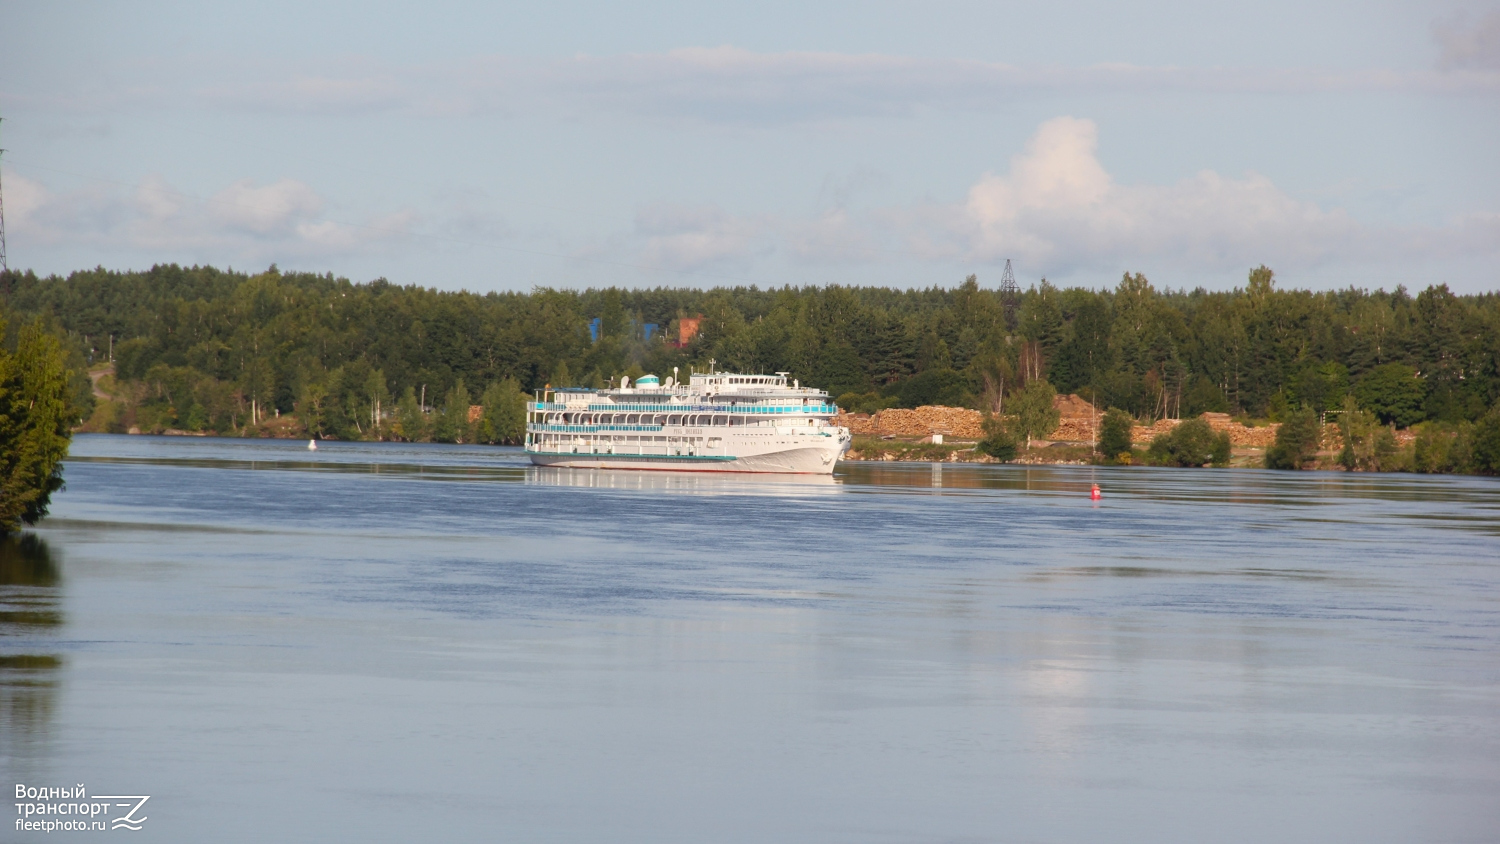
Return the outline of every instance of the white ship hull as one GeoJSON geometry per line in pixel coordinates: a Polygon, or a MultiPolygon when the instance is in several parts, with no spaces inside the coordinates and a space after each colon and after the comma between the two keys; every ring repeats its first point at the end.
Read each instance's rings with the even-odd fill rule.
{"type": "Polygon", "coordinates": [[[723,455],[697,456],[610,454],[553,454],[533,452],[529,455],[535,465],[575,468],[718,472],[812,474],[832,474],[835,464],[847,448],[847,439],[827,446],[797,447],[754,455],[737,456],[723,455]]]}

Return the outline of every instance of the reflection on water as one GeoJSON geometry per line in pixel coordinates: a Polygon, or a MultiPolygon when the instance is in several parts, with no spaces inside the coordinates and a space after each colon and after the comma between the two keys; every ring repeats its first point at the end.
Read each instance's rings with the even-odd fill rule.
{"type": "Polygon", "coordinates": [[[46,634],[64,622],[59,599],[60,569],[46,541],[30,533],[0,539],[0,763],[20,764],[37,756],[48,734],[56,701],[58,669],[62,666],[61,656],[29,652],[48,643],[46,634]]]}
{"type": "Polygon", "coordinates": [[[580,469],[559,467],[533,467],[525,472],[526,483],[543,486],[600,489],[622,491],[703,494],[792,495],[831,491],[840,482],[830,475],[806,475],[662,471],[580,469]]]}
{"type": "Polygon", "coordinates": [[[195,457],[166,458],[85,456],[73,459],[74,463],[108,463],[128,465],[169,465],[186,468],[263,471],[291,471],[427,477],[438,480],[469,480],[516,481],[523,477],[524,467],[488,465],[453,465],[380,461],[370,462],[343,460],[234,459],[195,457]]]}
{"type": "Polygon", "coordinates": [[[1028,575],[1027,580],[1042,582],[1072,577],[1150,578],[1154,577],[1194,579],[1226,577],[1231,578],[1260,577],[1299,580],[1324,581],[1342,579],[1352,582],[1349,578],[1338,578],[1325,572],[1290,569],[1243,568],[1229,567],[1214,569],[1180,569],[1121,565],[1117,566],[1096,566],[1054,567],[1028,575]]]}
{"type": "Polygon", "coordinates": [[[147,841],[264,841],[266,807],[300,840],[837,841],[1489,841],[1500,824],[1500,488],[1494,479],[1114,468],[844,462],[831,478],[533,468],[520,449],[459,446],[254,441],[80,435],[44,536],[0,547],[0,769],[30,765],[62,780],[121,783],[163,807],[140,837],[147,841]]]}
{"type": "MultiPolygon", "coordinates": [[[[0,539],[0,587],[55,587],[60,579],[59,568],[46,541],[31,533],[24,533],[0,539]]],[[[4,594],[8,597],[12,594],[8,589],[4,594]]]]}

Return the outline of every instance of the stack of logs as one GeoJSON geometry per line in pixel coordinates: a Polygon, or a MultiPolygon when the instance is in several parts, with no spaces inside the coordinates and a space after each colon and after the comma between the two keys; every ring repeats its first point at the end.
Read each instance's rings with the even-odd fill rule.
{"type": "MultiPolygon", "coordinates": [[[[873,414],[838,414],[835,424],[849,428],[856,436],[878,436],[908,438],[926,438],[936,433],[955,440],[977,440],[983,437],[982,425],[983,415],[977,410],[940,406],[924,406],[914,409],[886,409],[873,414]]],[[[1075,395],[1058,396],[1054,405],[1061,414],[1059,425],[1045,440],[1058,442],[1087,443],[1094,441],[1096,428],[1102,416],[1092,404],[1075,395]]],[[[1280,423],[1271,423],[1263,427],[1252,427],[1236,422],[1226,413],[1204,413],[1201,417],[1216,431],[1228,432],[1233,446],[1265,448],[1274,444],[1280,423]]],[[[1145,445],[1176,427],[1182,420],[1162,419],[1147,426],[1137,425],[1132,428],[1132,441],[1137,445],[1145,445]]],[[[1343,446],[1338,427],[1330,424],[1323,427],[1320,446],[1325,450],[1337,451],[1343,446]]],[[[1408,446],[1416,434],[1404,430],[1394,432],[1399,446],[1408,446]]]]}
{"type": "Polygon", "coordinates": [[[838,414],[834,424],[848,427],[854,435],[918,438],[927,437],[935,433],[961,440],[976,440],[982,438],[982,414],[975,410],[942,406],[922,406],[915,409],[886,409],[873,414],[838,414]]]}
{"type": "MultiPolygon", "coordinates": [[[[1228,414],[1208,412],[1201,416],[1214,431],[1229,433],[1231,444],[1237,446],[1260,447],[1268,447],[1274,443],[1280,423],[1272,423],[1265,427],[1252,427],[1233,421],[1228,414]]],[[[1183,420],[1162,419],[1149,426],[1134,426],[1132,430],[1132,440],[1139,444],[1149,443],[1157,437],[1169,432],[1183,420]]]]}
{"type": "MultiPolygon", "coordinates": [[[[907,438],[924,438],[936,433],[958,440],[976,440],[982,438],[982,414],[976,410],[939,406],[923,406],[916,409],[886,409],[873,414],[839,414],[834,423],[847,427],[857,436],[885,436],[907,438]]],[[[1053,405],[1060,411],[1060,425],[1045,439],[1066,442],[1092,442],[1101,416],[1094,405],[1076,395],[1059,395],[1053,405]]],[[[1204,413],[1203,418],[1217,431],[1227,431],[1234,446],[1266,447],[1273,443],[1278,425],[1258,428],[1249,427],[1233,421],[1226,413],[1204,413]]],[[[1145,444],[1172,430],[1181,420],[1160,420],[1149,426],[1134,426],[1131,439],[1138,444],[1145,444]]]]}

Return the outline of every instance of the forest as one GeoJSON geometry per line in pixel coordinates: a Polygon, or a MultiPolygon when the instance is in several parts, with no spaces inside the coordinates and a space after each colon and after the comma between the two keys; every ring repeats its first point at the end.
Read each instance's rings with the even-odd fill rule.
{"type": "Polygon", "coordinates": [[[256,273],[161,264],[143,272],[79,271],[64,277],[12,272],[0,276],[0,303],[19,319],[43,318],[66,338],[79,417],[93,430],[179,430],[252,435],[287,418],[315,437],[514,441],[520,396],[547,384],[601,386],[620,376],[695,370],[782,371],[829,392],[849,411],[942,404],[1002,412],[1006,399],[1037,380],[1146,421],[1213,411],[1277,422],[1296,412],[1338,410],[1351,401],[1385,426],[1464,425],[1490,415],[1500,398],[1500,295],[1455,295],[1443,284],[1422,289],[1310,291],[1278,288],[1273,271],[1263,266],[1250,270],[1244,286],[1228,291],[1156,289],[1141,273],[1125,273],[1114,289],[1058,288],[1044,280],[1012,295],[981,285],[973,275],[949,288],[818,287],[622,288],[475,294],[270,269],[256,273]],[[86,374],[113,361],[111,399],[97,399],[86,374]],[[681,319],[700,317],[697,333],[681,344],[681,319]],[[470,421],[467,407],[484,405],[484,417],[470,421]]]}

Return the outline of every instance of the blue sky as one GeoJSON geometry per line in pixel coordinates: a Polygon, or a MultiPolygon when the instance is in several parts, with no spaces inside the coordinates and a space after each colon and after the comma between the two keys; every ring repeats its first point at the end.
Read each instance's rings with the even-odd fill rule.
{"type": "Polygon", "coordinates": [[[1158,286],[1232,288],[1263,262],[1288,286],[1320,288],[1444,284],[1465,292],[1500,288],[1500,2],[1377,2],[732,3],[360,4],[0,3],[0,104],[10,265],[52,273],[87,267],[138,268],[165,261],[260,269],[268,265],[472,291],[613,285],[824,284],[951,285],[973,272],[991,286],[1010,257],[1022,282],[1110,286],[1126,271],[1145,273],[1158,286]]]}

